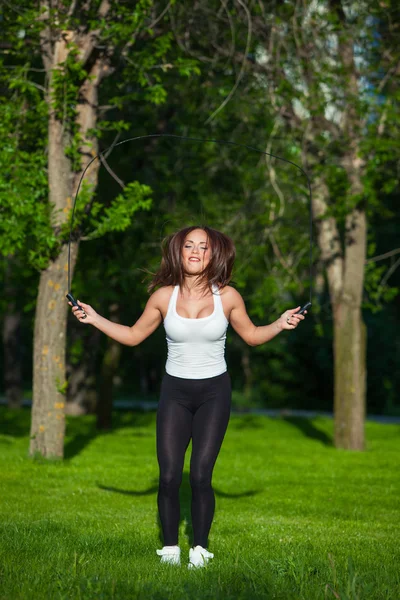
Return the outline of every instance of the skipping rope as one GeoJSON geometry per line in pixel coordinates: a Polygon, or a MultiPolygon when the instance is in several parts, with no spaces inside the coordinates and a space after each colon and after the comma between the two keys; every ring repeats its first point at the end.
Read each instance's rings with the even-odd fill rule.
{"type": "Polygon", "coordinates": [[[310,287],[309,292],[309,301],[295,314],[302,314],[311,307],[312,303],[312,246],[313,242],[312,235],[312,195],[310,179],[306,172],[297,164],[289,160],[276,155],[256,148],[252,146],[228,140],[221,140],[202,138],[189,137],[172,134],[150,134],[139,136],[126,139],[110,146],[92,158],[86,166],[81,175],[76,191],[72,210],[70,231],[68,245],[68,292],[65,297],[78,309],[83,310],[78,304],[71,292],[70,259],[70,254],[74,215],[76,203],[81,185],[85,175],[88,169],[95,160],[100,158],[116,147],[129,142],[144,139],[151,138],[166,137],[197,142],[207,142],[211,143],[231,145],[239,147],[243,147],[249,150],[272,157],[292,165],[299,169],[306,178],[308,187],[309,197],[309,233],[310,237],[309,258],[310,287]]]}

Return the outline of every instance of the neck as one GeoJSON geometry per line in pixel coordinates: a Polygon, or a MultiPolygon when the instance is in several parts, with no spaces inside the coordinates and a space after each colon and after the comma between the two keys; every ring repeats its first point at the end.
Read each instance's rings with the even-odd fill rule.
{"type": "Polygon", "coordinates": [[[196,294],[196,292],[200,292],[201,290],[201,280],[198,276],[194,275],[192,276],[185,276],[183,286],[183,288],[189,292],[189,295],[196,294]]]}

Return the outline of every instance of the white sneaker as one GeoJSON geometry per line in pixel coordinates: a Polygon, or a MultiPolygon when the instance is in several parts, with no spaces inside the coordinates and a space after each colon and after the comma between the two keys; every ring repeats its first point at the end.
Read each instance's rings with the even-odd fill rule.
{"type": "Polygon", "coordinates": [[[164,546],[161,550],[157,549],[156,552],[161,558],[161,563],[167,563],[177,565],[181,565],[180,559],[180,555],[181,551],[179,546],[164,546]]]}
{"type": "Polygon", "coordinates": [[[199,545],[194,548],[190,548],[189,553],[189,561],[188,568],[192,568],[205,567],[210,559],[214,557],[214,554],[207,551],[206,549],[199,545]]]}

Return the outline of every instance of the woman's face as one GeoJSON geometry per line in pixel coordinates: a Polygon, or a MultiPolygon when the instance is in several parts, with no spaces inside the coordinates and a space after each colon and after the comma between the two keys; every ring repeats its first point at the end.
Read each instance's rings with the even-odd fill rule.
{"type": "Polygon", "coordinates": [[[190,274],[196,274],[202,272],[210,262],[211,254],[211,248],[209,243],[207,243],[207,233],[201,229],[192,230],[186,237],[182,250],[182,258],[184,270],[190,274]]]}

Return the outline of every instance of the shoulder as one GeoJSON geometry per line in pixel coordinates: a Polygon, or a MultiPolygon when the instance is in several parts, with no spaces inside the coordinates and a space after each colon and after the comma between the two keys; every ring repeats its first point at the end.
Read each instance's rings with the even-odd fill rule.
{"type": "Polygon", "coordinates": [[[234,287],[230,286],[225,286],[218,291],[220,291],[220,295],[227,299],[227,300],[231,300],[236,301],[242,298],[240,294],[234,287]]]}
{"type": "Polygon", "coordinates": [[[161,287],[152,293],[148,301],[149,304],[159,309],[162,313],[166,312],[164,309],[168,304],[175,286],[170,285],[161,287]]]}
{"type": "Polygon", "coordinates": [[[241,295],[234,287],[230,286],[225,286],[219,290],[221,298],[222,298],[225,305],[231,310],[239,306],[244,302],[241,295]]]}
{"type": "Polygon", "coordinates": [[[170,285],[169,286],[165,286],[161,287],[155,291],[153,293],[150,297],[150,301],[151,300],[156,303],[165,301],[167,299],[169,300],[174,289],[174,286],[170,285]]]}

